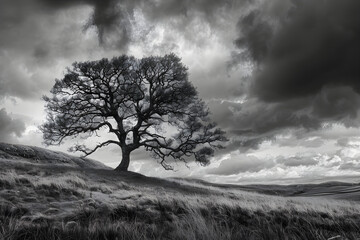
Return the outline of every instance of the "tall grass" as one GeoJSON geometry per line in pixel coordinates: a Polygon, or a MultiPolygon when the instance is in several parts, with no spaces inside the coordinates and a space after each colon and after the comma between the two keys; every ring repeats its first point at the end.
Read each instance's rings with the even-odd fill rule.
{"type": "Polygon", "coordinates": [[[210,239],[296,239],[360,239],[360,206],[357,202],[328,200],[323,198],[288,198],[241,191],[234,189],[223,189],[219,187],[205,187],[198,183],[179,182],[162,186],[148,184],[136,185],[131,182],[119,182],[107,176],[90,176],[80,171],[64,173],[24,170],[0,171],[0,239],[18,240],[23,239],[142,239],[210,239]]]}
{"type": "Polygon", "coordinates": [[[149,205],[121,205],[110,207],[105,205],[98,208],[82,208],[68,216],[59,219],[43,218],[30,219],[24,218],[29,210],[3,204],[0,209],[0,219],[1,223],[0,234],[0,239],[116,239],[210,239],[323,239],[327,239],[337,236],[341,236],[337,239],[360,239],[360,218],[359,214],[337,216],[333,216],[329,214],[316,212],[301,212],[294,210],[285,211],[285,209],[265,211],[254,211],[236,206],[220,205],[216,203],[209,204],[197,209],[181,200],[173,200],[169,202],[156,201],[149,205]]]}

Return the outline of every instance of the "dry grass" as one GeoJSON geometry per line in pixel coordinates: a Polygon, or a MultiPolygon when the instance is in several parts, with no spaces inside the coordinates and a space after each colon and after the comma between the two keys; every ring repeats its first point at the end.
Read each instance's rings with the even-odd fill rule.
{"type": "Polygon", "coordinates": [[[266,239],[328,239],[335,236],[341,236],[337,239],[356,239],[360,238],[359,215],[354,214],[335,217],[329,214],[314,212],[299,212],[291,210],[252,211],[237,207],[230,207],[215,203],[197,208],[183,201],[174,200],[170,202],[158,202],[153,205],[142,206],[138,205],[133,206],[124,204],[114,207],[104,206],[96,208],[82,208],[61,219],[57,220],[42,215],[29,221],[25,217],[30,210],[2,205],[1,210],[1,220],[0,237],[4,239],[129,239],[266,239]]]}
{"type": "Polygon", "coordinates": [[[174,181],[148,178],[130,174],[122,176],[107,170],[95,170],[60,167],[55,168],[28,165],[20,168],[0,168],[0,239],[148,239],[289,239],[360,239],[360,206],[358,202],[333,200],[319,197],[285,197],[248,192],[233,188],[225,188],[178,180],[174,181]]]}

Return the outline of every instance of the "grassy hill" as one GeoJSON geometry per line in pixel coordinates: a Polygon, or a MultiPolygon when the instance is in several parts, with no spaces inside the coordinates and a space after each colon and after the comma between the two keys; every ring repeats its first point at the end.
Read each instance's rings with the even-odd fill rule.
{"type": "Polygon", "coordinates": [[[191,179],[163,179],[147,177],[133,172],[119,173],[96,161],[74,157],[63,153],[46,150],[41,148],[0,143],[0,239],[355,239],[360,239],[360,211],[359,184],[335,183],[327,183],[316,185],[292,185],[286,186],[254,185],[244,186],[208,183],[204,181],[191,179]]]}

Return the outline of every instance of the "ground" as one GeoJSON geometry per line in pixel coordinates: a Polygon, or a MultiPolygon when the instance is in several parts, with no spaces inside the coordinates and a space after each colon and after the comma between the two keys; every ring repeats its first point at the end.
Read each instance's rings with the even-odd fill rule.
{"type": "Polygon", "coordinates": [[[242,186],[238,185],[216,184],[194,179],[163,179],[147,177],[133,172],[116,172],[102,164],[92,160],[73,157],[66,154],[28,146],[4,144],[0,143],[0,239],[186,239],[360,239],[360,184],[355,184],[335,182],[312,185],[290,185],[286,186],[266,185],[252,185],[242,186]]]}

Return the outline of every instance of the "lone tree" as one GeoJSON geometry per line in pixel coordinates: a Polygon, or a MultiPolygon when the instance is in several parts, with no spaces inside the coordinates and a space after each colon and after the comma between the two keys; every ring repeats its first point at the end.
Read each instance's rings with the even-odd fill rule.
{"type": "Polygon", "coordinates": [[[171,165],[167,160],[170,158],[180,161],[186,162],[192,157],[203,166],[209,163],[209,157],[213,155],[214,149],[222,147],[221,142],[226,140],[224,132],[217,128],[215,123],[209,122],[209,111],[202,100],[198,98],[197,91],[188,80],[187,68],[182,64],[180,58],[173,54],[162,57],[151,57],[140,59],[124,55],[109,60],[104,58],[98,61],[76,62],[67,71],[63,79],[57,80],[51,91],[52,97],[45,96],[42,98],[46,101],[47,115],[47,121],[39,128],[43,131],[44,143],[48,145],[59,145],[66,137],[89,136],[106,127],[110,133],[114,134],[114,138],[100,143],[90,150],[84,145],[77,144],[69,150],[83,152],[86,156],[105,146],[112,144],[118,145],[122,151],[122,159],[116,170],[127,171],[129,164],[131,151],[143,146],[147,151],[151,151],[165,169],[173,169],[171,165]]]}

